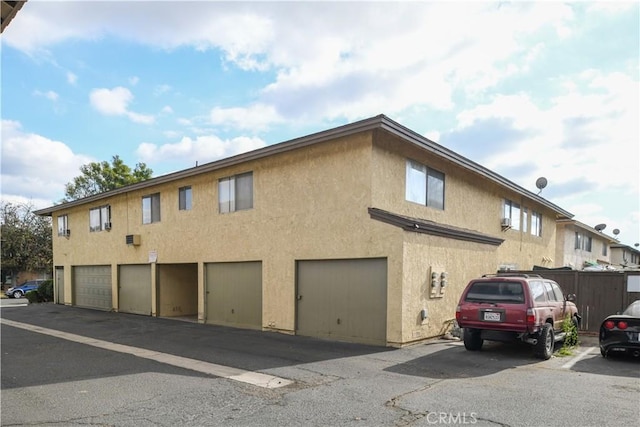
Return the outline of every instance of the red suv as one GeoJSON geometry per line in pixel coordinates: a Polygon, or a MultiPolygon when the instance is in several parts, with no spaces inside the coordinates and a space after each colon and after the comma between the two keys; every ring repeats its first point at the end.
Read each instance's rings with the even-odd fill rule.
{"type": "Polygon", "coordinates": [[[498,274],[485,276],[470,281],[462,294],[456,310],[456,319],[460,327],[465,329],[463,334],[465,349],[472,351],[480,350],[484,340],[507,341],[519,339],[534,346],[535,356],[547,360],[551,357],[555,342],[562,341],[565,337],[562,327],[565,317],[569,315],[577,328],[581,319],[574,303],[575,295],[569,295],[565,298],[557,282],[534,275],[498,274]]]}

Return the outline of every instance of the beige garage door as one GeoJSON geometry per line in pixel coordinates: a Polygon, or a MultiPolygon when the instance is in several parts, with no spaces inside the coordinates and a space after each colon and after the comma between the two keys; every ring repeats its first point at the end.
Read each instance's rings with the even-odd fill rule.
{"type": "Polygon", "coordinates": [[[233,263],[211,263],[205,265],[206,283],[206,323],[254,329],[262,329],[262,262],[235,262],[233,263]]]}
{"type": "Polygon", "coordinates": [[[152,310],[151,273],[151,267],[148,263],[143,265],[119,265],[118,290],[118,311],[129,313],[147,315],[151,315],[152,310]]]}
{"type": "Polygon", "coordinates": [[[73,267],[73,304],[80,307],[92,308],[104,310],[112,310],[112,299],[111,266],[106,266],[77,266],[73,267]]]}
{"type": "Polygon", "coordinates": [[[387,281],[387,259],[348,259],[342,260],[297,261],[297,318],[296,333],[301,335],[372,344],[386,345],[387,281]]]}

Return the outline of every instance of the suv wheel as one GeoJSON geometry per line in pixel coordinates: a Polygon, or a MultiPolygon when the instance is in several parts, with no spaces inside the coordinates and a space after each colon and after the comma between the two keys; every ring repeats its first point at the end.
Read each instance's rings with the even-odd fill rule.
{"type": "Polygon", "coordinates": [[[551,325],[547,323],[543,327],[539,334],[537,343],[536,343],[534,351],[536,357],[546,360],[550,359],[552,355],[554,346],[554,333],[551,325]]]}
{"type": "Polygon", "coordinates": [[[13,298],[18,299],[23,297],[22,292],[18,290],[13,293],[13,298]]]}
{"type": "Polygon", "coordinates": [[[465,328],[464,331],[464,345],[467,350],[472,351],[476,351],[480,350],[483,344],[483,340],[481,337],[481,330],[465,328]]]}

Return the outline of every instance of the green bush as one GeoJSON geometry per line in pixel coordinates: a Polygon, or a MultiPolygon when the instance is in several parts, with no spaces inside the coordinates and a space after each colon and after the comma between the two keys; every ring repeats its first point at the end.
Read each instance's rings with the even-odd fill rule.
{"type": "Polygon", "coordinates": [[[34,303],[38,302],[39,298],[38,291],[34,290],[30,291],[28,291],[25,295],[26,298],[28,299],[29,303],[34,303]]]}
{"type": "Polygon", "coordinates": [[[53,301],[53,280],[47,280],[40,284],[37,291],[38,295],[38,302],[48,302],[53,301]]]}
{"type": "Polygon", "coordinates": [[[556,353],[561,356],[568,356],[573,354],[573,350],[578,344],[578,331],[577,326],[573,318],[568,314],[563,321],[562,326],[562,330],[566,333],[562,348],[556,353]]]}

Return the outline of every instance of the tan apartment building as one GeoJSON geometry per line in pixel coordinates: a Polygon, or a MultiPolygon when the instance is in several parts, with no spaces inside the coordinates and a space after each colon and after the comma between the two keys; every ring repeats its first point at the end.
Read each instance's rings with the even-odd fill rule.
{"type": "Polygon", "coordinates": [[[640,251],[637,245],[634,249],[633,247],[618,243],[611,245],[611,261],[613,265],[621,268],[628,269],[640,269],[640,251]]]}
{"type": "Polygon", "coordinates": [[[616,244],[617,240],[581,222],[569,219],[557,221],[557,237],[555,267],[569,267],[575,270],[580,270],[597,267],[605,268],[611,265],[611,245],[616,244]]]}
{"type": "Polygon", "coordinates": [[[487,169],[380,115],[375,117],[156,178],[94,196],[39,210],[38,214],[52,216],[54,224],[53,246],[57,302],[76,306],[156,316],[194,316],[199,322],[374,344],[397,346],[442,334],[453,318],[459,295],[470,278],[501,269],[529,269],[556,254],[556,219],[568,219],[573,215],[487,169]]]}

